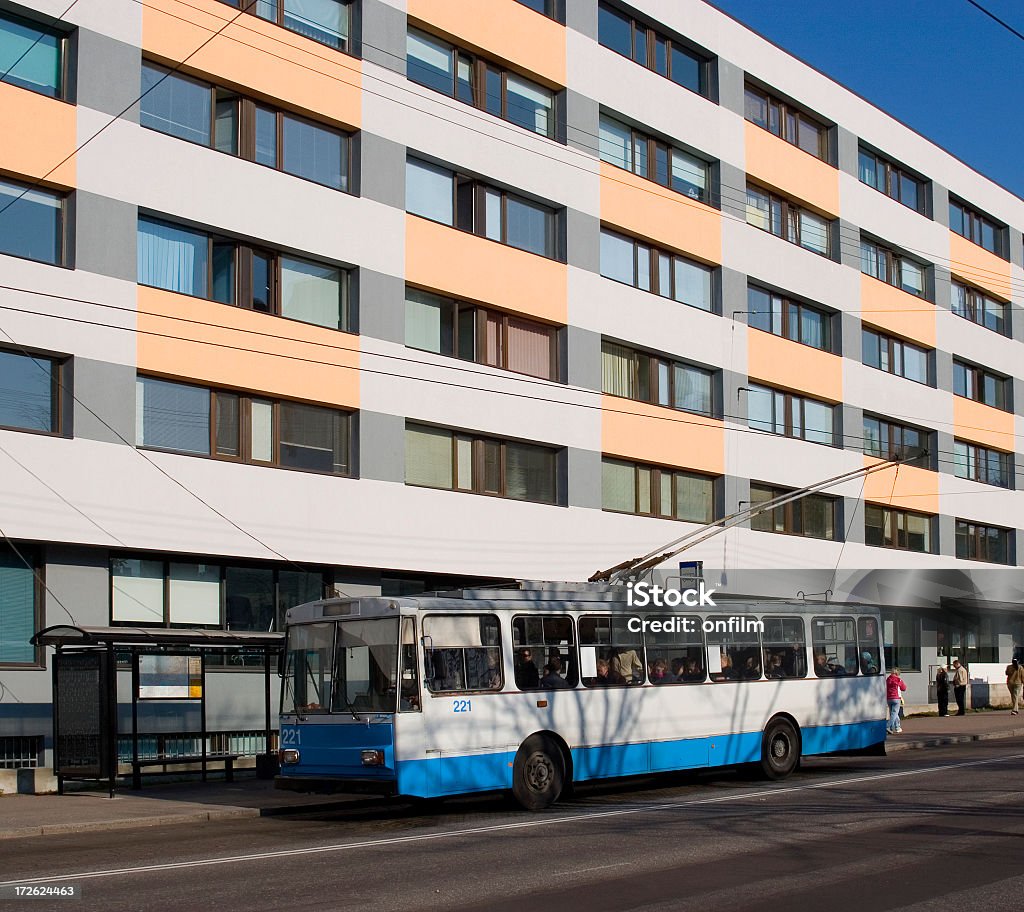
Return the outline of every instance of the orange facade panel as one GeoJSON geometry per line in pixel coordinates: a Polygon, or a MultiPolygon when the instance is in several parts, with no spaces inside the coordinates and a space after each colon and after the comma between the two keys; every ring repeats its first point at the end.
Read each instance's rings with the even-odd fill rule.
{"type": "Polygon", "coordinates": [[[937,308],[929,302],[870,276],[861,274],[861,317],[863,322],[895,335],[918,343],[927,348],[935,348],[937,336],[937,308]]]}
{"type": "Polygon", "coordinates": [[[602,398],[602,452],[609,456],[720,475],[724,473],[724,427],[721,421],[605,394],[602,398]]]}
{"type": "Polygon", "coordinates": [[[349,408],[359,407],[359,337],[299,322],[148,287],[138,287],[137,359],[139,372],[154,373],[217,386],[349,408]]]}
{"type": "Polygon", "coordinates": [[[540,15],[514,0],[488,0],[482,4],[479,0],[408,0],[407,9],[409,20],[417,20],[451,36],[457,36],[457,43],[465,48],[482,52],[491,59],[499,59],[530,73],[555,86],[566,86],[566,28],[555,21],[540,15]]]}
{"type": "Polygon", "coordinates": [[[143,6],[143,52],[172,65],[187,59],[186,69],[194,70],[220,84],[284,103],[356,129],[361,123],[362,63],[357,59],[250,14],[244,14],[215,0],[149,0],[143,6]]]}
{"type": "Polygon", "coordinates": [[[406,280],[410,283],[442,293],[563,325],[568,321],[568,270],[564,264],[412,215],[406,215],[406,280]]]}
{"type": "Polygon", "coordinates": [[[792,197],[833,216],[839,216],[839,171],[799,148],[777,137],[766,130],[748,122],[745,126],[745,154],[747,174],[757,182],[779,191],[783,196],[792,197]]]}
{"type": "Polygon", "coordinates": [[[950,231],[950,270],[954,276],[991,293],[1005,301],[1009,301],[1012,297],[1011,270],[1010,263],[959,235],[950,231]]]}
{"type": "MultiPolygon", "coordinates": [[[[915,512],[935,514],[939,513],[939,473],[916,467],[901,465],[873,473],[865,477],[863,496],[865,500],[915,512]]],[[[865,455],[864,460],[865,466],[877,465],[882,461],[865,455]]]]}
{"type": "Polygon", "coordinates": [[[719,211],[606,162],[600,162],[601,190],[600,205],[602,221],[653,242],[710,263],[720,264],[722,259],[721,215],[719,211]]]}
{"type": "Polygon", "coordinates": [[[68,188],[74,187],[76,180],[76,160],[75,156],[77,120],[75,106],[5,83],[0,83],[0,164],[0,170],[14,176],[39,179],[46,175],[46,182],[68,188]],[[73,156],[51,174],[46,174],[69,156],[73,156]]]}
{"type": "Polygon", "coordinates": [[[837,402],[842,402],[842,359],[838,356],[759,330],[750,328],[747,333],[748,359],[747,373],[751,380],[760,380],[770,385],[804,393],[816,398],[837,402]]]}
{"type": "Polygon", "coordinates": [[[1015,452],[1015,420],[1013,414],[960,396],[953,396],[953,432],[955,437],[965,439],[982,445],[1009,452],[1015,452]]]}

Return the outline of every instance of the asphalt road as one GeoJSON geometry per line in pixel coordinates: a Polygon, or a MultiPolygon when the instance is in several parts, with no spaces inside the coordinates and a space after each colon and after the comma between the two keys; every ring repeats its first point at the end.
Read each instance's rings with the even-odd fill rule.
{"type": "Polygon", "coordinates": [[[522,812],[500,797],[466,799],[425,806],[389,805],[343,812],[13,840],[0,845],[0,882],[44,880],[81,887],[81,899],[6,899],[3,909],[132,912],[303,910],[530,912],[681,912],[688,909],[771,912],[955,909],[959,912],[988,912],[1019,907],[1024,886],[1024,744],[1014,741],[970,744],[940,750],[910,751],[885,758],[815,759],[784,783],[762,783],[746,775],[723,772],[607,784],[581,789],[573,799],[539,815],[522,812]]]}

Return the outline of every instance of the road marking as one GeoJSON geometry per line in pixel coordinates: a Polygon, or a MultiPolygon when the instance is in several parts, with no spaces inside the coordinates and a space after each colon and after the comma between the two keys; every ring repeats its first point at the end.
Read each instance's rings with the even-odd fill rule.
{"type": "Polygon", "coordinates": [[[600,870],[604,870],[621,866],[631,866],[634,862],[625,862],[606,865],[591,867],[560,872],[556,872],[551,876],[565,876],[586,873],[600,870]]]}
{"type": "Polygon", "coordinates": [[[657,803],[577,814],[455,830],[294,849],[122,868],[61,874],[44,877],[0,882],[0,886],[40,884],[169,871],[347,851],[506,831],[555,826],[598,819],[683,809],[690,807],[755,799],[929,774],[965,768],[1024,760],[1024,753],[1009,756],[969,761],[792,786],[669,803],[657,803]]]}

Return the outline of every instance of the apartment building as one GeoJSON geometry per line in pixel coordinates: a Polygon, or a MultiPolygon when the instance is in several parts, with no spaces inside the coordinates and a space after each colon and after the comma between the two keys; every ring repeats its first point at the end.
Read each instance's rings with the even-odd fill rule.
{"type": "MultiPolygon", "coordinates": [[[[91,0],[0,3],[0,725],[1,765],[39,756],[50,730],[48,655],[28,642],[33,631],[55,624],[277,629],[286,608],[329,592],[402,594],[470,579],[579,579],[751,504],[895,456],[916,459],[761,515],[686,554],[724,572],[753,572],[745,592],[792,597],[846,568],[884,609],[887,658],[904,669],[915,702],[928,702],[929,667],[954,654],[977,664],[1005,662],[1024,639],[1015,568],[1023,564],[1021,440],[1024,417],[1024,202],[891,117],[701,0],[255,0],[91,0]]],[[[235,689],[263,686],[242,668],[224,668],[235,689]]],[[[210,727],[245,727],[227,705],[210,727]]]]}

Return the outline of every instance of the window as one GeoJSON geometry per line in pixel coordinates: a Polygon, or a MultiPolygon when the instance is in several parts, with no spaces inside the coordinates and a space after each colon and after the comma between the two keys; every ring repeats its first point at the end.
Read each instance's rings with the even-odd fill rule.
{"type": "Polygon", "coordinates": [[[669,616],[649,616],[646,620],[659,622],[663,625],[661,630],[648,629],[645,638],[649,681],[656,685],[683,683],[703,683],[707,676],[701,618],[695,616],[673,615],[669,616]]]}
{"type": "Polygon", "coordinates": [[[144,61],[142,67],[142,96],[140,104],[140,122],[143,126],[261,164],[340,190],[349,190],[349,157],[350,137],[342,132],[256,102],[232,92],[144,61]]]}
{"type": "Polygon", "coordinates": [[[622,12],[600,3],[598,15],[598,35],[600,44],[652,70],[686,88],[701,95],[707,95],[707,59],[689,48],[680,41],[663,34],[622,12]]]}
{"type": "Polygon", "coordinates": [[[329,579],[323,572],[282,569],[271,565],[253,566],[224,566],[184,556],[170,560],[154,559],[125,555],[111,558],[111,621],[116,624],[169,625],[224,627],[233,630],[271,631],[283,629],[284,615],[290,607],[324,597],[329,579]]]}
{"type": "Polygon", "coordinates": [[[56,434],[61,432],[61,413],[59,392],[61,388],[61,363],[55,359],[31,356],[21,353],[0,350],[0,427],[56,434]]]}
{"type": "Polygon", "coordinates": [[[932,553],[932,517],[922,514],[899,510],[872,504],[865,504],[865,541],[868,545],[926,553],[932,553]]]}
{"type": "Polygon", "coordinates": [[[862,675],[880,675],[881,671],[878,624],[875,618],[862,618],[857,618],[857,627],[860,655],[860,670],[862,675]]]}
{"type": "Polygon", "coordinates": [[[861,269],[863,273],[919,297],[925,297],[924,267],[904,256],[875,242],[861,239],[861,269]]]}
{"type": "Polygon", "coordinates": [[[588,687],[621,686],[643,684],[645,679],[644,651],[642,633],[628,630],[628,617],[586,615],[579,618],[579,634],[581,674],[584,685],[588,687]]]}
{"type": "Polygon", "coordinates": [[[54,265],[64,265],[64,195],[50,191],[34,189],[22,184],[0,179],[0,208],[3,212],[3,217],[0,221],[0,253],[24,258],[54,265]]]}
{"type": "Polygon", "coordinates": [[[562,689],[575,687],[579,680],[579,670],[572,618],[563,616],[520,616],[512,619],[512,639],[515,655],[514,663],[516,687],[521,690],[539,689],[562,689]]]}
{"type": "Polygon", "coordinates": [[[501,440],[409,423],[406,427],[406,484],[447,489],[552,504],[556,502],[556,450],[540,445],[501,440]]]}
{"type": "Polygon", "coordinates": [[[1015,559],[1011,549],[1012,541],[1012,530],[978,524],[970,521],[957,519],[955,531],[956,555],[958,559],[976,560],[1009,565],[1015,564],[1015,559]]]}
{"type": "Polygon", "coordinates": [[[951,283],[951,308],[953,313],[987,328],[1006,336],[1011,336],[1009,304],[994,299],[979,290],[963,284],[954,279],[951,283]]]}
{"type": "Polygon", "coordinates": [[[923,384],[929,384],[929,352],[908,342],[865,328],[862,332],[862,358],[865,365],[923,384]]]}
{"type": "Polygon", "coordinates": [[[734,625],[735,619],[711,616],[706,621],[712,627],[707,634],[707,641],[710,665],[711,680],[717,683],[751,680],[758,680],[762,678],[761,645],[758,633],[750,630],[735,632],[730,631],[730,619],[734,625]]]}
{"type": "Polygon", "coordinates": [[[860,181],[881,192],[907,207],[923,214],[927,214],[926,184],[901,167],[873,152],[861,147],[859,154],[858,176],[860,181]]]}
{"type": "Polygon", "coordinates": [[[602,113],[600,119],[599,152],[602,160],[692,198],[705,202],[709,202],[708,181],[708,163],[669,144],[649,136],[602,113]]]}
{"type": "Polygon", "coordinates": [[[885,460],[898,459],[905,459],[918,450],[924,451],[908,464],[921,468],[931,468],[929,453],[930,432],[893,422],[886,419],[865,415],[863,421],[864,445],[863,450],[865,454],[885,460]]]}
{"type": "Polygon", "coordinates": [[[433,693],[449,693],[502,690],[503,682],[501,641],[498,617],[492,615],[428,615],[423,620],[424,665],[427,688],[433,693]]]}
{"type": "Polygon", "coordinates": [[[748,85],[745,94],[745,116],[747,120],[826,162],[831,162],[828,142],[828,129],[814,118],[758,88],[748,85]]]}
{"type": "Polygon", "coordinates": [[[138,225],[138,283],[276,315],[332,329],[348,329],[348,273],[341,268],[288,256],[204,232],[141,216],[138,225]]]}
{"type": "Polygon", "coordinates": [[[831,315],[809,305],[794,301],[772,292],[748,284],[748,326],[828,352],[832,350],[831,315]]]}
{"type": "Polygon", "coordinates": [[[954,359],[953,366],[953,393],[1005,411],[1010,411],[1010,381],[983,369],[954,359]]]}
{"type": "Polygon", "coordinates": [[[811,620],[812,632],[812,647],[814,655],[814,670],[817,677],[856,675],[860,666],[855,622],[853,618],[837,617],[816,617],[811,620]]]}
{"type": "Polygon", "coordinates": [[[747,185],[746,223],[824,256],[831,256],[831,223],[823,217],[810,212],[787,200],[753,185],[747,185]]]}
{"type": "MultiPolygon", "coordinates": [[[[351,13],[351,0],[254,0],[242,0],[242,10],[323,44],[344,51],[350,51],[351,13]]],[[[220,0],[235,8],[239,8],[239,0],[220,0]]]]}
{"type": "Polygon", "coordinates": [[[137,381],[137,446],[325,473],[348,475],[352,470],[350,453],[351,415],[331,408],[263,398],[140,376],[137,381]]]}
{"type": "Polygon", "coordinates": [[[410,80],[474,106],[550,139],[555,136],[555,94],[549,89],[504,68],[458,48],[441,39],[411,27],[407,35],[407,75],[410,80]]]}
{"type": "Polygon", "coordinates": [[[553,327],[517,316],[442,297],[412,288],[406,288],[406,346],[551,380],[557,380],[557,330],[553,327]]]}
{"type": "Polygon", "coordinates": [[[523,250],[554,259],[559,255],[556,239],[556,215],[552,209],[471,178],[456,174],[449,170],[411,158],[407,160],[406,183],[406,204],[408,212],[523,250]]]}
{"type": "Polygon", "coordinates": [[[1011,487],[1013,474],[1012,467],[1012,454],[989,449],[975,444],[960,440],[954,440],[953,461],[955,476],[1006,488],[1011,487]]]}
{"type": "Polygon", "coordinates": [[[750,427],[781,435],[832,445],[834,441],[834,409],[832,405],[819,401],[757,385],[751,384],[748,388],[748,423],[750,427]]]}
{"type": "Polygon", "coordinates": [[[11,664],[40,664],[41,657],[37,649],[30,643],[30,639],[41,626],[41,608],[39,586],[36,575],[39,557],[34,549],[21,545],[17,546],[17,553],[9,545],[0,545],[0,666],[11,664]]]}
{"type": "Polygon", "coordinates": [[[919,618],[904,611],[882,611],[882,627],[886,667],[890,669],[896,667],[904,671],[921,671],[921,639],[920,635],[921,623],[919,618]]]}
{"type": "Polygon", "coordinates": [[[609,394],[705,415],[713,415],[715,410],[714,373],[709,370],[656,356],[606,340],[602,342],[602,392],[609,394]]]}
{"type": "Polygon", "coordinates": [[[807,676],[806,659],[806,641],[803,620],[798,617],[764,617],[763,621],[764,627],[762,634],[763,662],[766,677],[770,679],[787,678],[803,678],[807,676]]]}
{"type": "Polygon", "coordinates": [[[674,254],[660,250],[640,241],[602,229],[601,234],[600,267],[602,276],[711,312],[713,308],[712,281],[713,271],[707,267],[674,254]]]}
{"type": "Polygon", "coordinates": [[[956,233],[1000,257],[1007,259],[1006,230],[988,217],[960,202],[950,198],[949,210],[950,228],[956,233]]]}
{"type": "Polygon", "coordinates": [[[64,38],[62,34],[3,11],[0,15],[0,81],[31,90],[50,97],[62,98],[64,90],[64,38]]]}
{"type": "MultiPolygon", "coordinates": [[[[812,494],[780,506],[775,507],[751,518],[750,523],[753,530],[799,535],[831,541],[835,539],[835,498],[812,494]]],[[[790,490],[752,483],[750,487],[751,507],[756,507],[787,494],[790,490]]]]}
{"type": "Polygon", "coordinates": [[[704,524],[712,521],[715,515],[714,478],[690,472],[637,464],[609,458],[602,458],[602,502],[604,510],[682,520],[704,524]]]}
{"type": "Polygon", "coordinates": [[[556,0],[517,0],[523,5],[552,19],[558,19],[558,11],[556,7],[556,0]]]}

